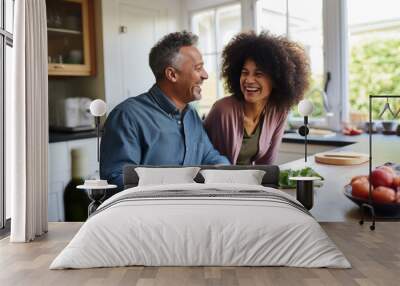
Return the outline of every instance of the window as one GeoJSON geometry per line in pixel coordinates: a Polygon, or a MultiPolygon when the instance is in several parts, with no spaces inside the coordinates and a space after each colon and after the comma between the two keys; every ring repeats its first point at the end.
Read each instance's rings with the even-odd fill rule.
{"type": "Polygon", "coordinates": [[[11,92],[11,87],[10,83],[11,79],[12,69],[13,62],[12,62],[13,30],[14,0],[0,0],[0,64],[1,62],[0,71],[0,228],[4,228],[6,219],[9,217],[9,211],[6,207],[9,196],[6,196],[4,184],[4,174],[5,170],[4,153],[5,155],[4,144],[5,138],[4,134],[5,128],[4,115],[5,101],[11,92]]]}
{"type": "Polygon", "coordinates": [[[241,31],[241,4],[234,4],[224,6],[216,7],[196,12],[191,15],[191,31],[199,36],[199,48],[202,53],[205,64],[205,68],[208,73],[209,77],[203,84],[202,99],[198,102],[195,105],[200,115],[205,115],[210,109],[214,102],[218,99],[227,95],[224,90],[223,83],[220,78],[221,53],[224,47],[234,35],[241,31]]]}
{"type": "MultiPolygon", "coordinates": [[[[308,0],[306,6],[303,1],[289,0],[258,0],[256,7],[257,23],[256,21],[257,32],[268,31],[276,35],[283,35],[303,45],[310,59],[311,71],[312,72],[310,89],[306,93],[305,97],[311,100],[314,105],[314,111],[311,117],[315,117],[319,118],[326,115],[327,113],[323,106],[323,102],[326,77],[324,77],[324,56],[323,37],[322,0],[308,0]]],[[[299,116],[296,106],[291,111],[291,116],[299,116]]]]}
{"type": "MultiPolygon", "coordinates": [[[[400,19],[399,15],[400,7],[400,2],[397,0],[375,0],[369,1],[354,0],[347,1],[349,33],[349,91],[350,119],[355,123],[368,120],[368,108],[369,104],[368,99],[370,94],[395,94],[400,95],[400,71],[399,67],[400,59],[400,19]]],[[[387,112],[381,118],[379,115],[386,101],[375,101],[372,107],[373,119],[394,120],[393,116],[387,112]]],[[[388,100],[394,112],[400,110],[400,100],[388,100]]]]}

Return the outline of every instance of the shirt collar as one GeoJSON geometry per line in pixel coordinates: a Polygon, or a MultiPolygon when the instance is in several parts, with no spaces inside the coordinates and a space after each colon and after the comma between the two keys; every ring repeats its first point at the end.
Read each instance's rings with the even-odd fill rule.
{"type": "Polygon", "coordinates": [[[181,113],[179,110],[175,105],[164,93],[157,85],[158,84],[154,84],[150,90],[150,93],[161,108],[167,113],[172,115],[179,114],[183,115],[189,110],[190,106],[188,103],[186,107],[185,107],[183,111],[181,113]]]}
{"type": "Polygon", "coordinates": [[[155,83],[151,89],[150,88],[150,93],[158,104],[166,113],[170,114],[174,114],[179,113],[179,110],[175,105],[162,91],[155,83]]]}

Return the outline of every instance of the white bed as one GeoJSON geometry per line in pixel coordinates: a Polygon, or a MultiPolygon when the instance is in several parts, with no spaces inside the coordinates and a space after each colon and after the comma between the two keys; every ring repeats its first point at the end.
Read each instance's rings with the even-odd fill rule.
{"type": "Polygon", "coordinates": [[[313,217],[292,197],[276,189],[253,185],[229,184],[204,184],[192,183],[157,186],[140,186],[128,189],[112,197],[103,203],[95,214],[91,216],[68,245],[51,264],[50,269],[107,267],[135,265],[158,266],[276,266],[350,268],[350,264],[341,252],[329,238],[313,217]]]}

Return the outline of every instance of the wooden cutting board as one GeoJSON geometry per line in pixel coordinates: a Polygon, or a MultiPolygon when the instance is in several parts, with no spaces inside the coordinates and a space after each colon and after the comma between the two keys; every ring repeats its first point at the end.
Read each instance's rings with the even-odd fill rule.
{"type": "Polygon", "coordinates": [[[361,164],[369,161],[369,156],[368,154],[352,152],[325,152],[323,153],[319,153],[314,155],[315,159],[316,162],[325,164],[338,165],[352,165],[361,164]]]}

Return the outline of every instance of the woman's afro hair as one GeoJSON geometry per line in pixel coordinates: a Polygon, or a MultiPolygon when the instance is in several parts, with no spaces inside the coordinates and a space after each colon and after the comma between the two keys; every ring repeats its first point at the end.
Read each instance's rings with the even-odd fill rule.
{"type": "Polygon", "coordinates": [[[244,100],[240,85],[240,76],[245,61],[249,59],[253,60],[258,68],[271,77],[273,84],[273,88],[268,100],[268,106],[281,111],[287,111],[301,100],[309,86],[310,70],[308,58],[304,50],[300,45],[281,36],[275,36],[267,32],[262,32],[258,35],[254,32],[238,33],[228,44],[224,49],[222,55],[222,72],[221,76],[226,80],[225,84],[228,91],[240,100],[244,100]]]}

